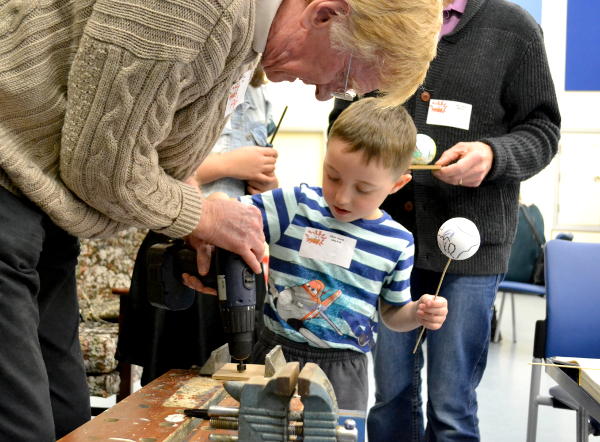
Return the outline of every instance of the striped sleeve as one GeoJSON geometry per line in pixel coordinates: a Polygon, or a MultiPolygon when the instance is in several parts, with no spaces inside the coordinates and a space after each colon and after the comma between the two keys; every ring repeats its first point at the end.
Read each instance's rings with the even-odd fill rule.
{"type": "Polygon", "coordinates": [[[408,246],[404,248],[394,269],[385,279],[381,295],[386,302],[393,305],[403,305],[411,300],[410,283],[410,278],[414,261],[414,242],[411,242],[408,246]]]}
{"type": "Polygon", "coordinates": [[[264,232],[267,243],[272,244],[278,241],[291,222],[297,210],[301,190],[297,187],[286,189],[275,189],[261,194],[241,196],[239,199],[242,203],[251,204],[258,208],[261,212],[264,232]]]}

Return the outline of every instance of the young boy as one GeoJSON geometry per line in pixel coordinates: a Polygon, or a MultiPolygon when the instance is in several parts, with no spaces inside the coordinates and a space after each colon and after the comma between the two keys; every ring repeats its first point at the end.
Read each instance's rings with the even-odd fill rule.
{"type": "Polygon", "coordinates": [[[340,409],[366,410],[368,387],[366,354],[375,343],[378,305],[382,319],[388,327],[400,331],[410,331],[421,325],[433,330],[441,327],[447,312],[445,299],[424,294],[417,302],[411,301],[409,284],[414,250],[412,234],[378,208],[384,199],[404,186],[412,177],[407,172],[416,143],[416,128],[403,107],[379,108],[375,98],[359,100],[344,111],[331,128],[323,170],[323,188],[304,185],[290,189],[278,189],[257,195],[240,197],[240,201],[257,206],[262,212],[265,236],[270,250],[269,289],[264,310],[265,326],[253,351],[253,362],[262,363],[266,353],[280,343],[287,361],[317,362],[328,376],[334,388],[340,409]]]}

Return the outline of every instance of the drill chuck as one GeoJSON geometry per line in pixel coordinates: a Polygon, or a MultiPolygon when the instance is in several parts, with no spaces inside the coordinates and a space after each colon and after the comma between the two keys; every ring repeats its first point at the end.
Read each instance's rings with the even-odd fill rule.
{"type": "Polygon", "coordinates": [[[255,275],[238,255],[224,251],[217,256],[217,289],[221,316],[225,332],[228,336],[230,354],[235,360],[244,361],[250,356],[253,344],[253,333],[255,322],[256,288],[255,275]]]}

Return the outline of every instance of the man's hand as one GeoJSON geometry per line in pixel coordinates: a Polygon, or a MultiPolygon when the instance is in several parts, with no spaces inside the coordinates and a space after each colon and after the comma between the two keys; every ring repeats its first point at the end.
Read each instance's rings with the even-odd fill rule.
{"type": "MultiPolygon", "coordinates": [[[[203,276],[209,273],[210,268],[212,253],[214,253],[214,246],[201,239],[190,235],[186,238],[189,245],[193,247],[196,251],[196,258],[198,273],[203,276]]],[[[217,295],[217,292],[215,288],[207,286],[199,279],[189,274],[185,273],[182,276],[184,285],[188,286],[198,292],[211,295],[217,295]]],[[[229,199],[229,196],[223,192],[214,192],[207,197],[208,200],[221,199],[229,199]]]]}
{"type": "Polygon", "coordinates": [[[440,170],[431,172],[436,178],[449,184],[470,187],[478,187],[486,176],[492,167],[494,155],[490,146],[481,142],[460,142],[453,146],[442,154],[435,164],[443,166],[440,170]]]}
{"type": "Polygon", "coordinates": [[[438,296],[435,300],[433,295],[426,294],[421,296],[417,302],[416,319],[418,323],[428,329],[435,330],[440,329],[445,320],[448,312],[447,305],[447,301],[445,298],[438,296]]]}
{"type": "MultiPolygon", "coordinates": [[[[255,206],[243,204],[235,200],[210,197],[203,200],[202,215],[199,223],[191,234],[186,239],[188,243],[198,251],[204,242],[230,251],[239,255],[255,273],[261,273],[260,263],[264,254],[264,238],[261,213],[255,206]]],[[[210,254],[207,261],[205,254],[198,253],[198,260],[199,270],[202,275],[202,270],[207,269],[210,262],[210,254]]]]}

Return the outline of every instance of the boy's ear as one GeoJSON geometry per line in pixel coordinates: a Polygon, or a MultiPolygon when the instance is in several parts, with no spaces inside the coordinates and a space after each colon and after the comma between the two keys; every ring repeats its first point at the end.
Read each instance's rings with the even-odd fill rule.
{"type": "Polygon", "coordinates": [[[402,188],[411,181],[412,177],[411,173],[407,173],[400,175],[400,176],[396,181],[394,185],[388,194],[392,194],[396,192],[402,188]]]}
{"type": "Polygon", "coordinates": [[[302,16],[302,23],[305,28],[316,28],[330,25],[333,18],[338,15],[345,15],[349,13],[349,7],[345,0],[314,0],[305,7],[302,16]]]}

